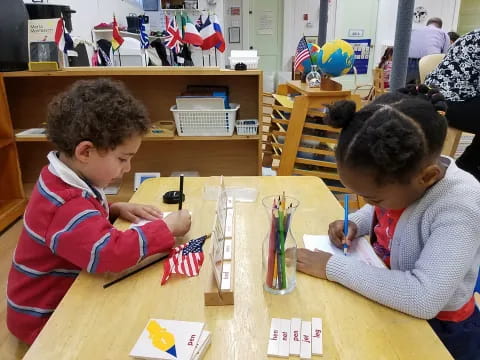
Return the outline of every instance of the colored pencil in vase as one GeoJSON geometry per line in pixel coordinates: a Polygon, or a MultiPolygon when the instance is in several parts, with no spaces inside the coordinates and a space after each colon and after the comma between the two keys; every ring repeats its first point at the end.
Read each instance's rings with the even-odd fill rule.
{"type": "Polygon", "coordinates": [[[276,233],[275,218],[274,214],[276,205],[275,200],[272,208],[271,227],[269,241],[268,257],[267,266],[267,277],[266,282],[269,287],[273,288],[274,269],[275,263],[275,243],[276,233]]]}

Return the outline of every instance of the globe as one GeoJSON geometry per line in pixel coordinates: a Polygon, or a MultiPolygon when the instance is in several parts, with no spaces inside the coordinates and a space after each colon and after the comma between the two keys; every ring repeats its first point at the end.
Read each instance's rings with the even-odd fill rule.
{"type": "Polygon", "coordinates": [[[355,59],[355,56],[353,48],[349,43],[343,40],[333,40],[335,41],[330,41],[324,44],[317,55],[317,64],[322,73],[328,76],[335,77],[348,73],[352,67],[355,59]]]}
{"type": "Polygon", "coordinates": [[[298,68],[298,71],[300,71],[305,74],[309,73],[311,70],[311,64],[317,64],[319,57],[318,59],[319,50],[320,52],[320,47],[316,44],[312,43],[308,43],[307,45],[309,49],[310,53],[310,58],[308,58],[302,62],[298,68]]]}

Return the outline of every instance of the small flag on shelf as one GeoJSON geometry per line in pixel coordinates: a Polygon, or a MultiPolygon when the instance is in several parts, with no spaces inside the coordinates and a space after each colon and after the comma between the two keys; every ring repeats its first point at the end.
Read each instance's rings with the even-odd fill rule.
{"type": "Polygon", "coordinates": [[[113,22],[112,41],[112,47],[113,51],[115,51],[123,44],[124,40],[122,36],[120,34],[118,29],[118,25],[114,14],[113,18],[113,22]]]}
{"type": "Polygon", "coordinates": [[[310,52],[305,37],[303,36],[299,42],[297,46],[295,57],[294,66],[294,70],[298,70],[297,69],[303,61],[309,58],[310,58],[310,52]]]}

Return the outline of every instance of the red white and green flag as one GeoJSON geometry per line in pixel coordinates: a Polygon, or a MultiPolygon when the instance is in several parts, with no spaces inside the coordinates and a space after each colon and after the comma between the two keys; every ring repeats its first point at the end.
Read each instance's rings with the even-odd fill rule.
{"type": "Polygon", "coordinates": [[[191,44],[197,46],[201,46],[203,43],[203,39],[199,32],[188,16],[182,16],[183,30],[183,39],[182,39],[184,43],[191,44]]]}

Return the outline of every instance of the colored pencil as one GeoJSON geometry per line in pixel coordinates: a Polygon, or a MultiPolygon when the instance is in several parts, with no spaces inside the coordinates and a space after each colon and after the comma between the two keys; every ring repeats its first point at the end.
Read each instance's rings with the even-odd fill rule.
{"type": "Polygon", "coordinates": [[[346,243],[346,238],[348,234],[348,223],[349,203],[349,196],[350,195],[346,194],[344,196],[344,231],[345,241],[343,244],[343,250],[345,257],[347,254],[349,245],[346,243]]]}

